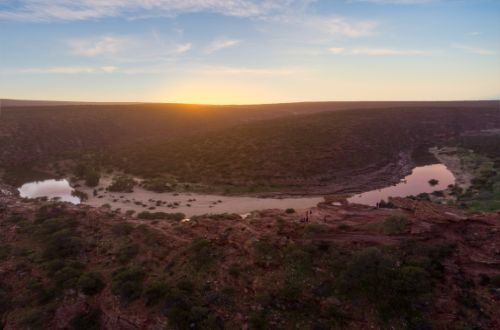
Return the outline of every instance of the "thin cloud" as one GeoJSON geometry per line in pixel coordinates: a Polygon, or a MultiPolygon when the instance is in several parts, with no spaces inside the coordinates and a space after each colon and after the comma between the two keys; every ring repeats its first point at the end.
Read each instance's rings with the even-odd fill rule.
{"type": "Polygon", "coordinates": [[[114,66],[91,67],[75,66],[65,66],[61,67],[57,67],[37,68],[31,68],[21,69],[16,72],[26,74],[85,74],[108,73],[112,73],[117,72],[118,68],[114,66]]]}
{"type": "Polygon", "coordinates": [[[348,2],[360,2],[378,4],[385,4],[404,5],[427,4],[429,3],[438,2],[441,0],[351,0],[348,2]]]}
{"type": "Polygon", "coordinates": [[[69,40],[68,43],[71,52],[76,55],[82,56],[93,57],[102,55],[115,54],[123,50],[131,41],[125,38],[109,36],[102,36],[104,37],[89,39],[79,39],[69,40]]]}
{"type": "Polygon", "coordinates": [[[198,74],[211,75],[256,75],[275,76],[292,75],[297,73],[301,70],[286,68],[257,68],[239,67],[217,66],[211,67],[204,67],[194,70],[194,73],[198,74]]]}
{"type": "Polygon", "coordinates": [[[436,53],[431,51],[426,50],[414,49],[406,49],[384,48],[357,48],[349,49],[338,47],[333,47],[328,49],[329,53],[336,55],[356,55],[379,56],[428,56],[433,55],[436,53]]]}
{"type": "Polygon", "coordinates": [[[165,0],[112,0],[108,1],[82,0],[77,1],[71,0],[18,0],[12,9],[0,11],[0,19],[5,19],[27,21],[42,21],[63,20],[70,21],[96,19],[108,17],[121,17],[138,18],[156,16],[175,16],[183,13],[204,12],[212,12],[228,16],[247,17],[261,17],[286,11],[290,8],[302,9],[314,0],[185,0],[181,1],[165,0]]]}
{"type": "Polygon", "coordinates": [[[346,49],[345,48],[337,47],[333,47],[328,49],[329,52],[336,55],[340,54],[344,54],[346,51],[346,49]]]}
{"type": "Polygon", "coordinates": [[[210,54],[214,53],[223,49],[233,47],[241,43],[241,40],[233,39],[221,38],[213,41],[206,47],[205,52],[205,53],[210,54]]]}
{"type": "Polygon", "coordinates": [[[489,56],[498,54],[498,52],[478,47],[463,45],[459,44],[455,44],[451,47],[462,50],[468,53],[485,56],[489,56]]]}
{"type": "Polygon", "coordinates": [[[184,43],[186,44],[181,44],[177,45],[177,46],[175,50],[176,53],[179,54],[185,53],[191,50],[192,48],[192,43],[184,43]]]}
{"type": "Polygon", "coordinates": [[[323,31],[331,35],[339,35],[349,37],[359,37],[371,35],[373,34],[378,25],[378,23],[374,21],[358,21],[352,20],[342,17],[311,17],[306,20],[304,24],[315,28],[315,29],[323,31]]]}

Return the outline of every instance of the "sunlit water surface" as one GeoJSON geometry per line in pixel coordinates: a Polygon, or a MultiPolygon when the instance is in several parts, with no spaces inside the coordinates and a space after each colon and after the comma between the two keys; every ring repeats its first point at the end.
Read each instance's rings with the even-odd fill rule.
{"type": "Polygon", "coordinates": [[[69,202],[75,204],[79,204],[80,200],[78,197],[71,195],[74,190],[66,179],[60,180],[50,179],[52,180],[47,180],[27,183],[18,188],[21,197],[29,198],[33,198],[46,197],[50,199],[57,199],[61,201],[69,202]]]}
{"type": "Polygon", "coordinates": [[[432,192],[446,189],[449,185],[455,183],[455,178],[445,165],[441,164],[434,164],[431,165],[416,167],[412,170],[412,173],[401,180],[398,184],[384,188],[366,192],[353,196],[347,200],[351,203],[355,203],[375,206],[379,202],[383,200],[387,201],[389,197],[406,197],[412,195],[417,195],[421,193],[432,193],[432,192]],[[440,182],[436,185],[432,186],[429,182],[432,178],[440,182]]]}

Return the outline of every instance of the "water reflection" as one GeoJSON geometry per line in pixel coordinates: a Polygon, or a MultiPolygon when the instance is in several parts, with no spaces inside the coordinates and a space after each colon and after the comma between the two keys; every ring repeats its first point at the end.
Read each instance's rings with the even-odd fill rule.
{"type": "Polygon", "coordinates": [[[421,193],[430,193],[432,192],[446,189],[449,185],[455,183],[455,178],[445,165],[441,164],[436,164],[432,165],[424,166],[414,168],[411,174],[407,176],[396,185],[377,190],[370,191],[356,195],[348,199],[349,202],[374,206],[383,199],[387,201],[388,197],[405,197],[411,195],[417,195],[421,193]],[[437,185],[432,185],[428,182],[433,179],[438,180],[437,185]]]}
{"type": "Polygon", "coordinates": [[[62,201],[69,202],[75,204],[79,204],[81,200],[77,197],[72,195],[73,189],[69,183],[67,179],[60,180],[56,180],[52,179],[42,181],[27,183],[23,185],[18,189],[20,193],[21,197],[30,198],[46,197],[50,199],[54,198],[62,201]]]}

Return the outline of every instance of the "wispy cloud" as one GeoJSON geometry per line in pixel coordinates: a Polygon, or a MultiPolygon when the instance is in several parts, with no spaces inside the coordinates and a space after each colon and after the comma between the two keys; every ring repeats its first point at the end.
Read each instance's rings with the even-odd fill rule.
{"type": "Polygon", "coordinates": [[[257,68],[241,67],[219,66],[205,66],[200,68],[196,68],[195,72],[196,74],[213,75],[258,75],[275,76],[292,75],[302,71],[304,71],[292,68],[257,68]]]}
{"type": "Polygon", "coordinates": [[[481,32],[473,31],[471,32],[469,32],[464,35],[468,36],[478,36],[482,34],[481,32]]]}
{"type": "Polygon", "coordinates": [[[359,37],[372,35],[378,26],[378,22],[367,20],[362,20],[360,21],[343,17],[334,17],[314,16],[302,18],[303,23],[305,26],[330,35],[336,35],[350,37],[359,37]]]}
{"type": "Polygon", "coordinates": [[[185,53],[191,50],[192,48],[192,43],[185,43],[183,44],[178,44],[175,49],[175,52],[179,54],[185,53]]]}
{"type": "Polygon", "coordinates": [[[233,47],[241,43],[241,40],[225,38],[218,38],[210,43],[205,49],[205,53],[210,54],[214,53],[220,50],[228,48],[233,47]]]}
{"type": "Polygon", "coordinates": [[[455,44],[451,47],[462,50],[468,53],[480,55],[485,56],[489,56],[498,54],[498,52],[491,50],[478,47],[465,45],[459,44],[455,44]]]}
{"type": "Polygon", "coordinates": [[[438,2],[442,0],[350,0],[347,2],[360,2],[378,4],[389,4],[402,5],[421,4],[425,4],[429,3],[438,2]]]}
{"type": "Polygon", "coordinates": [[[27,68],[18,70],[17,73],[28,74],[81,74],[112,73],[117,72],[118,68],[114,66],[91,67],[79,66],[64,66],[60,67],[56,67],[36,68],[27,68]]]}
{"type": "Polygon", "coordinates": [[[105,36],[101,36],[103,37],[88,39],[77,39],[69,40],[68,43],[71,52],[76,55],[92,57],[97,56],[111,54],[115,54],[121,51],[131,42],[129,39],[123,37],[105,36]]]}
{"type": "Polygon", "coordinates": [[[190,51],[193,47],[192,42],[183,42],[179,40],[164,39],[157,34],[151,34],[114,36],[109,35],[87,38],[74,38],[66,41],[70,54],[82,57],[97,57],[120,62],[127,62],[168,61],[176,58],[190,51]]]}
{"type": "Polygon", "coordinates": [[[349,49],[338,47],[333,47],[328,49],[331,54],[338,55],[357,55],[380,56],[426,56],[435,55],[435,52],[427,50],[413,49],[406,49],[384,48],[355,48],[349,49]]]}
{"type": "Polygon", "coordinates": [[[315,0],[185,0],[181,1],[171,0],[110,0],[106,1],[94,0],[81,0],[77,1],[71,0],[14,0],[15,5],[0,11],[0,19],[7,19],[29,21],[74,20],[84,20],[108,17],[131,16],[138,17],[161,16],[174,16],[179,14],[204,11],[217,13],[229,16],[248,17],[258,17],[286,11],[290,8],[302,8],[315,0]]]}

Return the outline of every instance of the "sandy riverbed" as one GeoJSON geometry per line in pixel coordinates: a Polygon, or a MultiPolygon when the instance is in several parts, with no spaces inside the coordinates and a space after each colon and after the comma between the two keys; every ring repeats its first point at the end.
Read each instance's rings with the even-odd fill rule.
{"type": "Polygon", "coordinates": [[[457,148],[451,147],[445,147],[440,149],[436,147],[429,149],[429,150],[434,156],[452,172],[455,177],[455,184],[462,188],[465,192],[470,186],[473,175],[470,170],[464,167],[459,156],[457,154],[457,148]]]}
{"type": "MultiPolygon", "coordinates": [[[[112,209],[119,209],[123,212],[130,210],[137,212],[147,211],[152,212],[169,212],[167,213],[179,212],[184,213],[188,217],[195,215],[208,214],[230,213],[245,214],[256,210],[269,209],[282,209],[293,208],[297,210],[307,209],[316,206],[318,203],[323,201],[323,197],[281,198],[265,198],[234,196],[226,196],[199,194],[193,193],[156,193],[139,187],[135,187],[133,193],[122,193],[108,192],[104,190],[98,191],[97,196],[93,196],[93,188],[88,188],[83,185],[77,189],[88,194],[89,198],[85,203],[92,206],[99,207],[105,204],[109,204],[112,209]]],[[[97,189],[109,186],[111,179],[108,177],[103,177],[97,189]]]]}

